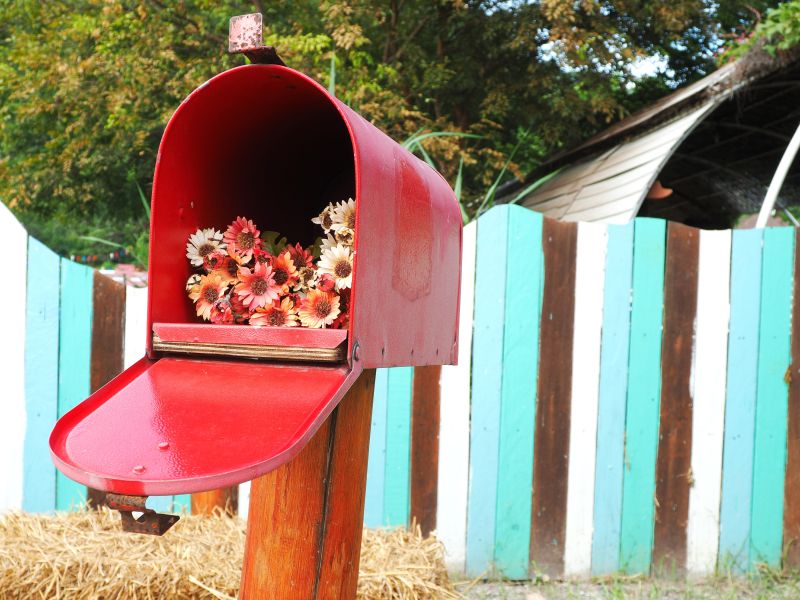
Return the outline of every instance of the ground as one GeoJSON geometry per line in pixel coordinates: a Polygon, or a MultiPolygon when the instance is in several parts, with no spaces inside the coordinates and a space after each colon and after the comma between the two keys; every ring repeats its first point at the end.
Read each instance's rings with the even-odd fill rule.
{"type": "Polygon", "coordinates": [[[640,578],[614,578],[584,582],[551,582],[535,584],[491,583],[480,583],[476,584],[462,583],[456,587],[469,600],[552,600],[558,599],[615,600],[648,600],[653,599],[680,600],[760,600],[765,599],[795,600],[800,598],[800,575],[784,577],[769,572],[760,576],[743,579],[720,577],[694,582],[659,581],[640,578]]]}

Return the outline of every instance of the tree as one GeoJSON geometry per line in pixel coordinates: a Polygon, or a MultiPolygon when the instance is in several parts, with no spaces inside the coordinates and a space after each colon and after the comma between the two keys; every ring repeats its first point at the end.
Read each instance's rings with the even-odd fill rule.
{"type": "Polygon", "coordinates": [[[514,148],[518,148],[509,171],[518,175],[535,167],[547,154],[574,143],[671,89],[701,76],[713,68],[714,53],[727,36],[749,26],[757,15],[745,7],[765,8],[770,2],[727,2],[716,5],[704,0],[646,1],[399,0],[335,2],[328,0],[249,2],[198,0],[71,0],[55,3],[0,0],[0,199],[12,208],[38,237],[61,252],[89,253],[94,246],[80,235],[91,235],[129,243],[145,225],[137,185],[149,192],[158,144],[171,112],[197,84],[245,59],[224,54],[229,16],[260,10],[265,16],[267,42],[276,45],[287,63],[326,84],[334,64],[337,95],[400,141],[419,131],[469,132],[481,138],[431,137],[422,144],[451,182],[463,161],[464,195],[471,210],[514,148]],[[656,60],[665,72],[657,79],[638,79],[630,67],[644,60],[656,60]]]}

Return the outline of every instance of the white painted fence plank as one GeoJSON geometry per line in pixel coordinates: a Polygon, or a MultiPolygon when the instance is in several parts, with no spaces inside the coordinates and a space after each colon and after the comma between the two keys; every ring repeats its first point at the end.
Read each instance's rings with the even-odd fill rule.
{"type": "Polygon", "coordinates": [[[13,284],[13,295],[11,305],[22,309],[16,315],[10,314],[0,320],[0,404],[2,411],[0,422],[0,505],[0,511],[11,509],[21,509],[23,500],[24,449],[26,428],[25,389],[25,319],[27,267],[27,232],[5,206],[0,203],[0,234],[6,246],[14,250],[14,259],[7,261],[4,270],[9,282],[13,284]]]}
{"type": "Polygon", "coordinates": [[[252,482],[248,481],[239,485],[238,506],[238,514],[243,520],[247,520],[249,512],[249,506],[251,483],[252,482]]]}
{"type": "Polygon", "coordinates": [[[124,368],[126,369],[139,360],[145,355],[147,336],[146,324],[147,314],[147,287],[137,288],[126,285],[126,303],[124,339],[124,368]]]}
{"type": "Polygon", "coordinates": [[[589,576],[591,568],[595,463],[599,388],[601,336],[602,329],[605,268],[608,233],[605,225],[581,222],[578,227],[572,381],[568,489],[564,567],[566,575],[589,576]]]}
{"type": "Polygon", "coordinates": [[[459,322],[459,349],[457,366],[443,366],[441,376],[441,395],[438,478],[437,527],[436,534],[445,546],[447,569],[454,573],[463,573],[465,569],[470,426],[470,385],[477,226],[473,222],[464,227],[463,235],[462,271],[459,322]]]}
{"type": "Polygon", "coordinates": [[[701,231],[700,238],[697,311],[692,371],[693,418],[691,463],[693,482],[690,491],[687,533],[687,572],[693,575],[712,575],[716,567],[719,532],[727,362],[728,332],[730,309],[730,288],[731,231],[701,231]]]}

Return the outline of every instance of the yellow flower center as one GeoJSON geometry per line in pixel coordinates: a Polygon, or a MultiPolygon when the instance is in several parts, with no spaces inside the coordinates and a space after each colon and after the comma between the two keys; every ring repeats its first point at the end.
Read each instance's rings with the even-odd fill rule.
{"type": "Polygon", "coordinates": [[[273,277],[276,284],[280,286],[284,284],[288,281],[289,277],[287,270],[282,268],[278,268],[273,271],[273,277]]]}
{"type": "Polygon", "coordinates": [[[278,310],[271,310],[267,316],[267,321],[270,326],[283,326],[286,322],[286,316],[282,311],[278,310]]]}
{"type": "Polygon", "coordinates": [[[315,305],[314,313],[317,318],[324,318],[328,316],[331,312],[332,308],[331,303],[326,299],[320,299],[315,305]]]}
{"type": "Polygon", "coordinates": [[[332,218],[330,212],[326,210],[322,215],[322,224],[323,228],[327,230],[330,229],[333,223],[332,218]]]}
{"type": "Polygon", "coordinates": [[[212,244],[207,242],[198,247],[198,254],[200,257],[204,257],[214,252],[217,248],[212,244]]]}
{"type": "Polygon", "coordinates": [[[219,293],[217,289],[213,287],[208,286],[203,289],[202,294],[205,301],[211,304],[215,303],[219,297],[219,293]]]}
{"type": "Polygon", "coordinates": [[[350,211],[346,214],[346,216],[345,223],[348,228],[353,229],[354,229],[355,225],[355,214],[354,210],[350,211]]]}
{"type": "Polygon", "coordinates": [[[346,278],[350,275],[352,271],[352,267],[348,260],[341,260],[336,263],[334,268],[334,272],[337,278],[342,279],[346,278]]]}
{"type": "Polygon", "coordinates": [[[236,277],[238,273],[238,265],[235,260],[229,259],[226,268],[228,275],[232,277],[236,277]]]}
{"type": "Polygon", "coordinates": [[[253,248],[255,239],[253,234],[248,231],[241,231],[237,236],[237,244],[241,249],[245,250],[249,250],[253,248]]]}
{"type": "Polygon", "coordinates": [[[266,293],[269,287],[267,280],[263,278],[253,280],[251,284],[251,289],[254,295],[260,296],[266,293]]]}

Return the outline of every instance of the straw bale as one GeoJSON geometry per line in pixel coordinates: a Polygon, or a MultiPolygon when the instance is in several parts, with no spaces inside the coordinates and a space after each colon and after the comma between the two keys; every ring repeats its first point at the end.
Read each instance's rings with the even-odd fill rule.
{"type": "MultiPolygon", "coordinates": [[[[125,599],[186,598],[221,599],[235,598],[238,589],[245,535],[245,524],[239,519],[185,515],[163,538],[122,532],[118,515],[107,509],[49,515],[18,513],[0,514],[0,599],[52,598],[73,600],[96,599],[108,600],[125,599]]],[[[364,600],[458,598],[449,582],[444,565],[442,544],[432,537],[423,539],[417,527],[412,530],[365,530],[362,546],[358,596],[364,600]]]]}

